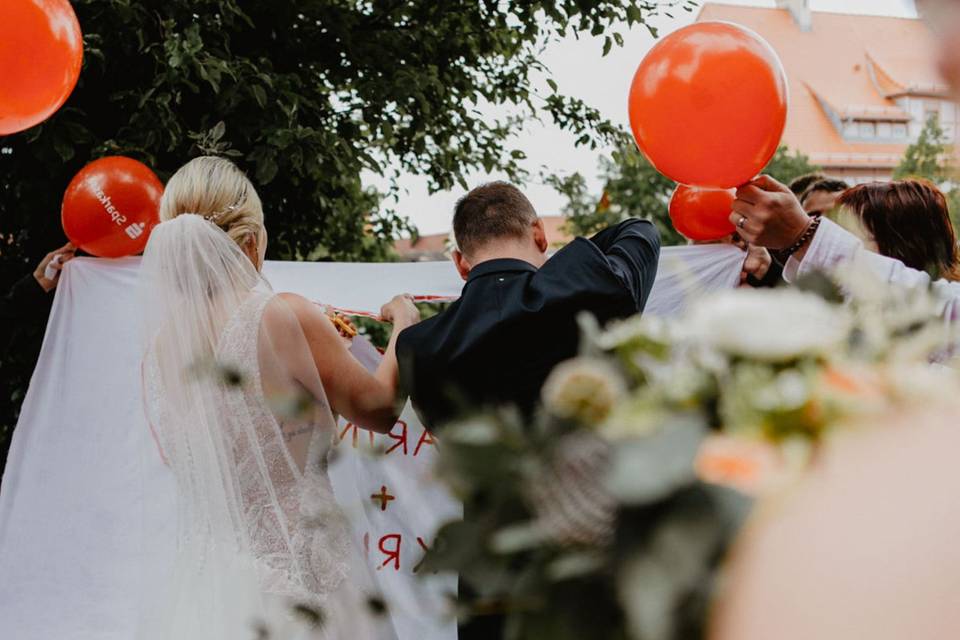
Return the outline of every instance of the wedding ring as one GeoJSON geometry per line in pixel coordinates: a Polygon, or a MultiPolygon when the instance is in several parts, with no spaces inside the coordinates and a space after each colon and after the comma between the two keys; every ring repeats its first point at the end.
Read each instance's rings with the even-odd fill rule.
{"type": "Polygon", "coordinates": [[[737,226],[738,228],[743,229],[747,220],[746,216],[741,216],[740,220],[738,221],[737,226]]]}

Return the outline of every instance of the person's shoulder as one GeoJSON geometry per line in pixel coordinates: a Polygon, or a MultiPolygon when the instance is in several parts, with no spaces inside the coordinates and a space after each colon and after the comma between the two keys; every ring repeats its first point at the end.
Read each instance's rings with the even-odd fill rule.
{"type": "Polygon", "coordinates": [[[294,319],[303,332],[309,336],[319,333],[325,335],[337,333],[328,320],[322,306],[298,294],[283,291],[272,296],[265,310],[268,318],[276,318],[283,316],[294,319]]]}
{"type": "Polygon", "coordinates": [[[289,292],[281,292],[272,296],[267,306],[267,313],[275,313],[286,312],[291,313],[300,320],[321,312],[319,306],[301,295],[289,292]]]}
{"type": "Polygon", "coordinates": [[[595,244],[585,237],[577,236],[555,252],[538,271],[538,276],[550,275],[548,276],[569,274],[571,269],[577,271],[586,268],[588,269],[595,265],[605,265],[605,258],[603,253],[595,244]]]}
{"type": "Polygon", "coordinates": [[[452,302],[449,307],[436,315],[425,319],[402,330],[398,336],[398,348],[408,351],[422,351],[428,345],[437,343],[438,334],[445,333],[451,322],[455,320],[457,312],[461,305],[461,299],[452,302]]]}

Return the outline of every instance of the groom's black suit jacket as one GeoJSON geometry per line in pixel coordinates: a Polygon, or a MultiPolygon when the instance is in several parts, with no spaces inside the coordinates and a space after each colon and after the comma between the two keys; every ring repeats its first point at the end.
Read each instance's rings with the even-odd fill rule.
{"type": "Polygon", "coordinates": [[[616,318],[624,318],[643,310],[656,275],[660,247],[658,231],[649,221],[630,219],[601,232],[589,239],[577,238],[554,255],[539,269],[522,260],[496,259],[481,263],[472,268],[460,298],[442,313],[401,332],[397,345],[402,390],[409,394],[425,426],[432,430],[468,411],[484,407],[516,405],[528,416],[536,407],[545,378],[558,363],[577,355],[579,334],[576,316],[585,311],[594,314],[601,324],[616,318]]]}

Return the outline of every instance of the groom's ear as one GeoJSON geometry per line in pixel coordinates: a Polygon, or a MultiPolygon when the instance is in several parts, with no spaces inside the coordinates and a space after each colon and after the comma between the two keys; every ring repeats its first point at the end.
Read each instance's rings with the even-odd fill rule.
{"type": "Polygon", "coordinates": [[[459,273],[463,280],[467,280],[471,267],[468,262],[460,251],[455,248],[451,253],[451,257],[459,273]]]}
{"type": "Polygon", "coordinates": [[[546,253],[549,247],[549,243],[547,238],[544,224],[542,218],[537,218],[532,227],[534,241],[538,249],[542,253],[546,253]]]}

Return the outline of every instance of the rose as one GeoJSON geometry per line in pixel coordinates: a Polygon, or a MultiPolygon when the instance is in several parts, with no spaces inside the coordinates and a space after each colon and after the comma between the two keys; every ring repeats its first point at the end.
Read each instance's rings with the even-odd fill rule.
{"type": "Polygon", "coordinates": [[[559,365],[552,371],[543,388],[542,395],[544,406],[549,412],[558,417],[572,419],[588,425],[594,425],[603,422],[626,393],[626,385],[619,371],[607,361],[582,357],[569,360],[559,365]]]}
{"type": "Polygon", "coordinates": [[[818,296],[793,289],[774,290],[736,289],[709,297],[695,305],[682,328],[684,339],[694,344],[729,355],[768,362],[785,362],[808,356],[822,356],[841,345],[849,335],[851,324],[850,316],[842,307],[830,304],[818,296]]]}

